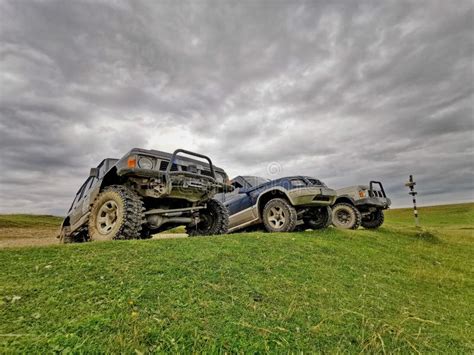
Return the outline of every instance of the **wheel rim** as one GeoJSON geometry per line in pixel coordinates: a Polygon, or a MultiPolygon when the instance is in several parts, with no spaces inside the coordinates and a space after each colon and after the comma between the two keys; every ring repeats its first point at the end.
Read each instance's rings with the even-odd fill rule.
{"type": "Polygon", "coordinates": [[[269,223],[273,228],[277,229],[281,229],[284,225],[286,222],[286,214],[284,210],[280,207],[275,206],[275,207],[270,208],[267,217],[267,219],[269,223]]]}
{"type": "Polygon", "coordinates": [[[97,217],[97,221],[96,225],[97,229],[100,233],[105,235],[110,233],[113,229],[117,223],[118,219],[118,207],[117,203],[113,200],[109,200],[104,203],[100,208],[97,217]]]}
{"type": "Polygon", "coordinates": [[[343,210],[338,210],[336,214],[337,221],[342,225],[348,225],[352,223],[352,218],[351,214],[347,211],[343,210]]]}

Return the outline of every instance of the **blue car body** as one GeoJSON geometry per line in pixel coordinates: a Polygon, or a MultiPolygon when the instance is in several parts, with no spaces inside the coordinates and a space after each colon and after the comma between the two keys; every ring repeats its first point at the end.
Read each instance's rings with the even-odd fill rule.
{"type": "Polygon", "coordinates": [[[231,180],[231,184],[234,188],[233,192],[219,194],[214,197],[222,202],[228,209],[230,218],[229,231],[234,231],[248,227],[253,225],[262,223],[262,212],[266,203],[275,198],[282,198],[288,201],[299,212],[306,208],[322,206],[330,206],[334,201],[336,197],[336,191],[327,187],[324,183],[314,177],[302,176],[292,176],[271,180],[254,176],[238,176],[231,180]]]}

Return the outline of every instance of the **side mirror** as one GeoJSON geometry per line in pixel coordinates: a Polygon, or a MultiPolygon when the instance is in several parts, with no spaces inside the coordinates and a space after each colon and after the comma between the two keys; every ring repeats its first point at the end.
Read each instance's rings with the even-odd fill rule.
{"type": "Polygon", "coordinates": [[[99,173],[99,169],[97,168],[91,168],[90,171],[89,177],[99,178],[98,177],[99,173]]]}

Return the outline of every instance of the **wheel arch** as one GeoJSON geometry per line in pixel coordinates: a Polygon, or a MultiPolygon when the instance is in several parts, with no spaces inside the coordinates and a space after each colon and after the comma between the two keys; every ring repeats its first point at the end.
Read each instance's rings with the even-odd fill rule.
{"type": "Polygon", "coordinates": [[[268,201],[269,201],[275,198],[282,198],[286,200],[292,205],[291,201],[287,194],[286,193],[283,188],[271,188],[273,189],[264,192],[264,193],[260,194],[257,200],[257,206],[258,216],[261,220],[264,207],[268,201]]]}
{"type": "Polygon", "coordinates": [[[106,187],[111,185],[120,184],[121,180],[117,173],[117,169],[118,168],[114,167],[108,171],[103,177],[100,185],[100,189],[101,191],[106,187]]]}
{"type": "Polygon", "coordinates": [[[63,221],[61,225],[61,227],[71,226],[70,225],[70,216],[67,216],[63,221]]]}
{"type": "Polygon", "coordinates": [[[354,200],[350,197],[346,195],[342,195],[344,196],[337,197],[337,198],[333,205],[340,203],[347,203],[352,205],[355,206],[355,204],[354,200]]]}
{"type": "Polygon", "coordinates": [[[101,180],[99,184],[96,185],[90,193],[89,208],[93,208],[92,207],[96,199],[103,190],[107,187],[113,185],[121,185],[123,181],[123,180],[117,173],[117,169],[118,168],[114,167],[107,171],[107,172],[101,180]]]}

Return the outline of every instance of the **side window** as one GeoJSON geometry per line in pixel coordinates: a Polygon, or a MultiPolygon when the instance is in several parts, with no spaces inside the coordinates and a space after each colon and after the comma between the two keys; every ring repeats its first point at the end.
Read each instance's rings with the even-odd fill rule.
{"type": "Polygon", "coordinates": [[[84,189],[84,184],[79,190],[76,195],[73,201],[73,203],[72,203],[68,212],[70,212],[78,201],[79,201],[82,195],[82,193],[84,189]]]}
{"type": "Polygon", "coordinates": [[[81,188],[79,197],[77,201],[79,201],[81,200],[83,196],[85,196],[87,191],[90,189],[91,183],[92,181],[93,183],[93,178],[91,177],[89,178],[88,178],[81,188]]]}
{"type": "Polygon", "coordinates": [[[81,187],[77,193],[73,202],[70,207],[68,211],[68,213],[73,209],[74,205],[82,199],[92,187],[96,179],[91,177],[90,177],[81,187]]]}
{"type": "Polygon", "coordinates": [[[309,180],[311,184],[315,185],[320,186],[324,185],[320,180],[312,178],[309,178],[311,179],[307,179],[309,180]]]}
{"type": "Polygon", "coordinates": [[[235,181],[231,184],[234,188],[238,189],[243,188],[243,187],[239,182],[235,181]]]}
{"type": "Polygon", "coordinates": [[[77,201],[79,196],[79,193],[77,193],[68,211],[68,213],[70,212],[77,201]]]}
{"type": "Polygon", "coordinates": [[[83,185],[82,187],[78,198],[77,201],[80,201],[81,200],[85,190],[86,190],[86,185],[83,185]]]}
{"type": "Polygon", "coordinates": [[[292,187],[305,187],[306,185],[305,181],[304,181],[300,179],[292,179],[290,182],[292,187]]]}
{"type": "Polygon", "coordinates": [[[89,178],[84,185],[81,195],[81,198],[85,196],[87,194],[91,187],[93,183],[95,178],[89,177],[89,178]]]}

